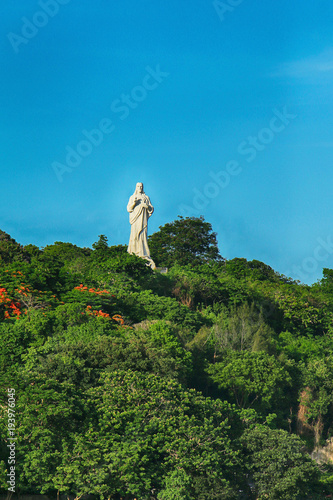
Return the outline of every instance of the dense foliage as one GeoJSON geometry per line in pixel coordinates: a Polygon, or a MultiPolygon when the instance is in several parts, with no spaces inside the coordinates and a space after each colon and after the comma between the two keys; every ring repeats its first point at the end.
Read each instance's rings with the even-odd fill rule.
{"type": "Polygon", "coordinates": [[[8,389],[15,390],[16,490],[22,493],[45,493],[54,497],[59,493],[80,497],[88,493],[104,499],[151,500],[269,499],[296,500],[325,498],[333,494],[333,468],[328,464],[317,465],[310,457],[312,451],[324,446],[333,433],[333,271],[325,268],[322,281],[310,287],[280,275],[262,262],[243,259],[223,260],[219,253],[215,234],[203,218],[180,218],[150,237],[152,256],[160,266],[168,267],[167,275],[152,271],[143,260],[127,253],[125,245],[110,247],[104,234],[90,249],[59,241],[41,250],[33,244],[23,247],[4,232],[0,232],[0,485],[4,493],[8,488],[8,389]]]}
{"type": "Polygon", "coordinates": [[[196,266],[196,265],[221,259],[217,244],[216,233],[212,232],[212,227],[210,223],[204,221],[204,218],[186,217],[179,216],[179,219],[165,225],[159,228],[160,230],[149,237],[149,246],[153,257],[157,265],[169,267],[175,264],[196,266]]]}

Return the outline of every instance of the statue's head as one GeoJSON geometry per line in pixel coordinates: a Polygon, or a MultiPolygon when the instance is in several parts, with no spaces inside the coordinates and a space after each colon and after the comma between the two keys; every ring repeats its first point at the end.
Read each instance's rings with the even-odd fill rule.
{"type": "Polygon", "coordinates": [[[136,189],[135,192],[138,193],[143,193],[144,191],[143,187],[143,183],[142,182],[138,182],[136,185],[136,189]]]}

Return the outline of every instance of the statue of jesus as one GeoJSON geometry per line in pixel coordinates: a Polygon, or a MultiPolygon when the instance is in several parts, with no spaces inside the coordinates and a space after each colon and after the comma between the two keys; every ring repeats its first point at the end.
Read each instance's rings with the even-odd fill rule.
{"type": "Polygon", "coordinates": [[[130,198],[127,206],[127,210],[129,213],[129,219],[131,226],[131,231],[129,243],[127,251],[147,260],[152,269],[156,268],[155,264],[150,256],[147,239],[147,233],[148,219],[153,213],[154,209],[150,201],[149,197],[145,194],[142,182],[138,182],[134,193],[130,198]]]}

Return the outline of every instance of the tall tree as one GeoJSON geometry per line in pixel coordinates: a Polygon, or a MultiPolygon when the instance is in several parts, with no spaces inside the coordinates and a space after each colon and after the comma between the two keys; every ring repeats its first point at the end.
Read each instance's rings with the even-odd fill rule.
{"type": "Polygon", "coordinates": [[[179,219],[159,227],[160,230],[149,237],[149,246],[152,257],[157,265],[170,267],[175,264],[184,265],[197,265],[212,261],[218,261],[222,260],[217,244],[216,233],[212,231],[212,225],[205,221],[203,216],[198,217],[186,217],[178,216],[179,219]]]}

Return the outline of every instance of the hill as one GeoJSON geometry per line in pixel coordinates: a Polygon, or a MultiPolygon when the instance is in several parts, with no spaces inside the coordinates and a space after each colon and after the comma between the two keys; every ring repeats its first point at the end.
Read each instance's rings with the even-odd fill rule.
{"type": "Polygon", "coordinates": [[[127,253],[125,246],[108,246],[107,238],[102,234],[91,250],[60,241],[41,249],[32,244],[23,247],[5,233],[0,233],[0,409],[0,479],[3,492],[10,486],[21,493],[45,493],[52,497],[62,493],[78,498],[87,493],[103,498],[178,500],[227,499],[320,499],[333,493],[333,470],[330,464],[316,464],[309,455],[324,446],[332,436],[333,392],[333,270],[324,269],[322,282],[310,287],[280,275],[264,263],[242,259],[226,260],[219,254],[215,232],[203,218],[182,218],[164,226],[149,239],[152,257],[158,265],[168,267],[167,275],[152,271],[143,260],[127,253]]]}

